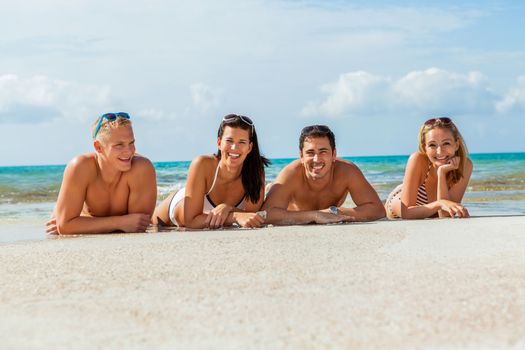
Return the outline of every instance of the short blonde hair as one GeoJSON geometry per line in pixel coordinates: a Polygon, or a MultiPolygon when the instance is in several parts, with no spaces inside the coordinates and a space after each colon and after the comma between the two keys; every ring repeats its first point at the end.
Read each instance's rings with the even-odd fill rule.
{"type": "Polygon", "coordinates": [[[124,118],[117,115],[116,120],[110,121],[105,118],[101,121],[100,127],[97,134],[95,136],[96,129],[98,124],[103,116],[101,116],[96,119],[92,125],[92,138],[95,140],[99,140],[104,137],[108,134],[110,130],[125,126],[131,126],[131,122],[130,119],[124,118]]]}
{"type": "Polygon", "coordinates": [[[455,155],[460,157],[458,169],[451,171],[447,173],[447,183],[449,187],[458,182],[463,176],[467,162],[468,156],[468,151],[464,139],[455,124],[448,118],[440,118],[439,117],[430,119],[421,126],[419,133],[419,151],[426,155],[426,149],[425,138],[427,133],[431,130],[438,128],[449,130],[452,134],[459,147],[455,154],[455,155]]]}

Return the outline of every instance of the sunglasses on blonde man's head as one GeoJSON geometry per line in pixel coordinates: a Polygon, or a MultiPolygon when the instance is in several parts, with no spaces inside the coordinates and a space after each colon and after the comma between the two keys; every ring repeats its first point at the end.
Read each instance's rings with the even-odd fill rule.
{"type": "Polygon", "coordinates": [[[246,124],[247,125],[251,127],[251,134],[253,135],[255,126],[253,122],[250,118],[246,116],[233,114],[229,114],[224,117],[222,121],[223,123],[227,123],[236,121],[240,120],[246,124]]]}
{"type": "Polygon", "coordinates": [[[108,120],[110,122],[114,121],[118,118],[130,119],[130,117],[128,113],[123,112],[119,112],[117,113],[109,113],[103,114],[100,118],[98,123],[97,124],[93,137],[95,139],[99,131],[101,126],[104,119],[108,120]]]}
{"type": "Polygon", "coordinates": [[[452,122],[452,120],[450,118],[446,117],[440,117],[436,118],[432,118],[425,121],[424,125],[433,125],[437,123],[447,124],[451,124],[452,122]]]}

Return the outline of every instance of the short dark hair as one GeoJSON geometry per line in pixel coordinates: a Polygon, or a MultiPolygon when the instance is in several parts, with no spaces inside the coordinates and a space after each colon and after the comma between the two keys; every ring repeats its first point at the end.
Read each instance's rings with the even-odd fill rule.
{"type": "Polygon", "coordinates": [[[306,138],[318,138],[327,137],[331,147],[333,151],[336,148],[335,143],[335,136],[328,126],[324,125],[310,125],[312,126],[307,126],[302,129],[299,140],[299,148],[301,152],[303,150],[304,142],[306,138]]]}

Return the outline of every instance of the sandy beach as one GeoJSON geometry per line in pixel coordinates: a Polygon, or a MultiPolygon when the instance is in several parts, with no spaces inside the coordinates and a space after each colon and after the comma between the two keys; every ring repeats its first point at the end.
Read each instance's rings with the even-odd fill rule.
{"type": "Polygon", "coordinates": [[[0,244],[0,315],[1,348],[11,349],[46,348],[170,348],[349,349],[525,349],[525,216],[476,218],[464,220],[382,221],[371,223],[341,225],[273,227],[254,230],[232,230],[86,236],[0,244]]]}

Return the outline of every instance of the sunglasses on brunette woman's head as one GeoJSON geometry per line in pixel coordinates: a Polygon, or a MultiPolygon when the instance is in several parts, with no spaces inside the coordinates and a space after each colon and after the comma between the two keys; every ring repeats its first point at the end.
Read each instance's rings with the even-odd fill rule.
{"type": "Polygon", "coordinates": [[[425,121],[424,125],[427,126],[433,125],[437,123],[440,123],[445,125],[447,124],[451,124],[452,122],[453,121],[449,118],[447,117],[439,117],[437,118],[432,118],[425,121]]]}
{"type": "Polygon", "coordinates": [[[235,122],[239,120],[243,122],[247,125],[251,127],[251,133],[253,136],[255,126],[253,122],[250,118],[246,116],[233,114],[228,114],[230,115],[226,115],[221,122],[227,124],[225,123],[235,122]]]}
{"type": "Polygon", "coordinates": [[[120,112],[116,113],[107,113],[102,115],[99,120],[95,129],[94,136],[93,134],[93,139],[95,139],[99,131],[101,126],[104,119],[108,120],[110,122],[114,121],[118,118],[130,119],[130,117],[128,113],[123,112],[120,112]]]}

